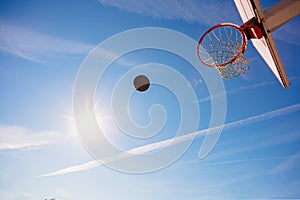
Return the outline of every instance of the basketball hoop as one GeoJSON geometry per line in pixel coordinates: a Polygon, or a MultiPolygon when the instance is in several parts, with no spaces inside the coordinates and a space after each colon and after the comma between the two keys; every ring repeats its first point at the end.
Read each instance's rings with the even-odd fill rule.
{"type": "Polygon", "coordinates": [[[225,79],[231,79],[245,73],[249,69],[249,65],[247,59],[243,55],[247,47],[248,41],[247,37],[245,33],[242,28],[234,24],[230,23],[223,23],[214,26],[207,30],[200,39],[197,46],[197,55],[199,59],[203,64],[207,66],[216,68],[225,79]]]}

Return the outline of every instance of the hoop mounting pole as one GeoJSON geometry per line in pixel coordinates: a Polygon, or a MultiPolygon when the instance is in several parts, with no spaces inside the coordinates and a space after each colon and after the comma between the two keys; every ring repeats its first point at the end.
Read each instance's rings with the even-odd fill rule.
{"type": "Polygon", "coordinates": [[[281,0],[281,1],[264,11],[265,17],[265,23],[266,27],[269,32],[273,32],[274,31],[287,22],[293,18],[300,14],[300,1],[298,0],[281,0]]]}

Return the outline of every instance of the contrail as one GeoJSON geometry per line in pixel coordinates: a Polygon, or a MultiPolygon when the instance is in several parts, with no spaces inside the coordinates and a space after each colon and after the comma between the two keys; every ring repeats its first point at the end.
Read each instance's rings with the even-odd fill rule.
{"type": "Polygon", "coordinates": [[[275,160],[288,159],[293,157],[293,155],[288,155],[290,156],[283,156],[269,157],[254,159],[245,159],[235,160],[223,161],[217,162],[213,162],[202,164],[202,166],[206,166],[219,165],[223,165],[236,163],[251,162],[263,161],[270,160],[275,160]]]}
{"type": "Polygon", "coordinates": [[[225,92],[225,91],[222,93],[213,95],[211,96],[204,97],[198,100],[197,103],[201,103],[203,102],[210,101],[212,99],[217,98],[225,94],[224,93],[226,93],[226,95],[231,95],[239,93],[246,90],[256,89],[256,88],[265,86],[274,84],[277,82],[273,81],[269,81],[271,82],[264,82],[252,85],[246,86],[241,86],[238,88],[230,90],[225,92]]]}
{"type": "MultiPolygon", "coordinates": [[[[137,147],[129,150],[123,153],[110,157],[102,159],[101,162],[109,162],[124,158],[124,156],[128,156],[128,153],[136,154],[140,154],[149,152],[163,148],[169,145],[172,145],[205,136],[205,134],[214,130],[221,128],[222,126],[217,126],[219,127],[214,127],[194,132],[181,136],[149,144],[137,147]]],[[[280,116],[285,115],[296,112],[300,110],[300,103],[279,109],[251,117],[244,119],[228,123],[223,125],[223,130],[230,129],[258,122],[263,121],[274,118],[280,116]]],[[[90,161],[79,165],[73,166],[56,171],[49,173],[38,176],[40,177],[45,177],[50,176],[61,175],[74,172],[84,171],[96,167],[100,165],[100,161],[94,160],[95,161],[90,161]]]]}

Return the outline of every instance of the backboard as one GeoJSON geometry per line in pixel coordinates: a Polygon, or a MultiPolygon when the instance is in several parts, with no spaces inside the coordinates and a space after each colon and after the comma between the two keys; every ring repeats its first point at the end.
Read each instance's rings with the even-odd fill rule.
{"type": "Polygon", "coordinates": [[[299,0],[294,1],[290,0],[282,1],[276,4],[267,10],[263,11],[259,0],[234,0],[235,4],[242,19],[243,23],[245,23],[254,17],[256,18],[261,25],[263,29],[263,37],[259,39],[251,39],[253,45],[269,67],[284,88],[290,87],[290,83],[287,76],[281,60],[273,38],[271,33],[279,27],[284,23],[295,16],[291,16],[298,11],[292,12],[293,8],[299,8],[299,5],[295,6],[295,4],[299,4],[299,0]],[[276,15],[273,14],[276,13],[276,15]]]}

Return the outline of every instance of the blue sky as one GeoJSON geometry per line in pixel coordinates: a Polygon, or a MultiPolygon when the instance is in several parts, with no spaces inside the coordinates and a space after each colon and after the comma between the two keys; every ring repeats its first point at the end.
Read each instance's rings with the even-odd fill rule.
{"type": "MultiPolygon", "coordinates": [[[[215,147],[205,159],[199,159],[199,150],[204,141],[203,137],[210,129],[209,125],[212,109],[211,97],[203,76],[197,72],[190,63],[174,54],[156,49],[143,49],[128,53],[111,64],[99,82],[95,94],[95,110],[99,125],[112,143],[125,150],[146,153],[164,147],[164,143],[175,136],[181,121],[180,101],[170,90],[153,83],[145,93],[133,93],[128,105],[132,119],[141,126],[147,125],[151,120],[147,113],[150,107],[155,104],[162,104],[167,117],[164,126],[154,137],[140,140],[121,133],[114,123],[110,98],[115,85],[121,77],[136,66],[151,63],[167,65],[184,76],[189,83],[181,85],[177,79],[173,84],[182,91],[194,90],[197,100],[190,103],[199,107],[200,113],[199,128],[193,132],[186,133],[196,137],[186,152],[174,163],[164,168],[151,173],[133,174],[117,171],[98,163],[84,148],[77,133],[72,108],[74,83],[83,62],[93,48],[113,35],[135,28],[154,27],[165,28],[180,32],[196,41],[206,29],[215,24],[225,22],[241,24],[241,20],[232,1],[221,2],[216,0],[208,1],[142,1],[106,1],[102,0],[74,1],[31,1],[3,0],[0,4],[0,87],[1,91],[0,118],[0,198],[9,200],[54,198],[58,200],[101,199],[147,199],[194,200],[199,199],[242,198],[259,199],[300,198],[300,123],[300,71],[297,58],[300,52],[299,28],[300,18],[297,17],[280,28],[273,35],[291,84],[288,89],[284,90],[250,43],[245,54],[249,61],[250,69],[243,76],[230,81],[221,79],[226,92],[218,95],[226,95],[226,116],[222,133],[215,147]]],[[[145,71],[165,80],[171,79],[159,70],[145,71]]],[[[262,2],[263,9],[271,5],[274,1],[262,2]]],[[[116,102],[121,105],[124,99],[120,98],[116,102]]],[[[218,74],[212,68],[210,73],[218,74]]],[[[199,63],[198,67],[206,68],[199,63]]],[[[178,142],[186,140],[182,137],[178,142]]],[[[193,121],[192,117],[187,121],[193,121]]]]}

